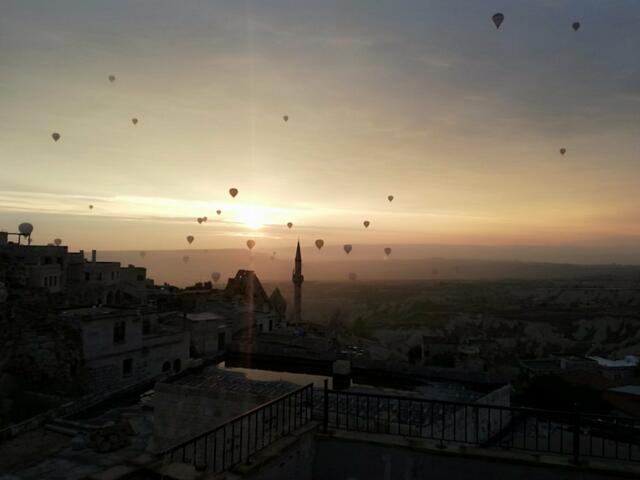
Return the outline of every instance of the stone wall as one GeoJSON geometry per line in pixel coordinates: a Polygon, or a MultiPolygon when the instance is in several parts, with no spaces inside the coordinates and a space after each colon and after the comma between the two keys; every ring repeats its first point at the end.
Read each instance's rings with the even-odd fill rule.
{"type": "Polygon", "coordinates": [[[614,478],[637,478],[638,471],[629,469],[627,474],[614,463],[609,466],[598,465],[597,469],[585,465],[578,467],[573,466],[567,458],[550,456],[543,458],[537,456],[512,452],[491,452],[461,448],[450,448],[439,450],[435,448],[420,448],[415,441],[411,446],[404,439],[384,440],[380,441],[366,434],[359,434],[360,438],[351,440],[327,437],[317,439],[313,467],[313,478],[320,480],[393,480],[397,479],[410,480],[426,479],[433,480],[472,479],[480,480],[507,479],[532,480],[604,480],[614,478]]]}

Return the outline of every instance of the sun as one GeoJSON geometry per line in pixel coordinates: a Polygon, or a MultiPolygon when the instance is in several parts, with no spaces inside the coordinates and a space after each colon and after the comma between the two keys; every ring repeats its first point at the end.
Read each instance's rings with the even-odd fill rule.
{"type": "Polygon", "coordinates": [[[240,221],[248,228],[252,230],[258,230],[262,228],[264,224],[264,221],[259,211],[254,207],[250,206],[242,209],[239,213],[240,221]]]}

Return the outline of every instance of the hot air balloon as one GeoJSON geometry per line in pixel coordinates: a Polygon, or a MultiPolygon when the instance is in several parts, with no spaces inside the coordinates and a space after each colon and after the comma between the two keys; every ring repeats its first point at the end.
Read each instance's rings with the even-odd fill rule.
{"type": "Polygon", "coordinates": [[[33,231],[33,225],[29,223],[21,223],[18,228],[19,234],[25,237],[29,237],[33,231]]]}
{"type": "Polygon", "coordinates": [[[116,78],[114,75],[109,75],[108,78],[111,83],[115,82],[116,78]]]}
{"type": "Polygon", "coordinates": [[[217,210],[216,211],[217,215],[221,215],[222,211],[219,209],[217,210]]]}
{"type": "Polygon", "coordinates": [[[275,260],[275,256],[273,255],[272,255],[269,257],[271,261],[274,261],[275,260]]]}
{"type": "Polygon", "coordinates": [[[566,152],[566,148],[560,148],[560,150],[559,150],[561,154],[562,155],[564,156],[566,152]]]}
{"type": "Polygon", "coordinates": [[[60,246],[62,242],[63,241],[59,238],[55,238],[57,239],[54,239],[54,245],[56,246],[60,246]]]}
{"type": "Polygon", "coordinates": [[[393,195],[389,195],[387,198],[389,202],[392,202],[394,200],[394,196],[393,195]]]}
{"type": "Polygon", "coordinates": [[[203,222],[203,218],[199,217],[197,219],[198,224],[201,224],[203,222]]]}
{"type": "Polygon", "coordinates": [[[93,210],[94,206],[91,204],[87,207],[91,210],[93,210]]]}
{"type": "Polygon", "coordinates": [[[211,277],[214,283],[218,281],[219,280],[221,276],[220,272],[213,272],[211,275],[211,277]]]}
{"type": "Polygon", "coordinates": [[[504,20],[504,15],[501,13],[496,13],[492,16],[492,20],[495,25],[497,29],[499,29],[504,20]]]}
{"type": "Polygon", "coordinates": [[[234,199],[238,193],[238,189],[236,188],[233,188],[229,189],[229,193],[234,199]]]}
{"type": "Polygon", "coordinates": [[[368,228],[370,224],[371,223],[367,220],[363,222],[364,227],[367,228],[368,228]]]}
{"type": "Polygon", "coordinates": [[[350,281],[355,282],[357,278],[357,274],[352,272],[348,274],[348,277],[350,281]]]}
{"type": "Polygon", "coordinates": [[[136,118],[132,118],[131,120],[134,125],[137,125],[138,121],[138,119],[136,118]]]}
{"type": "Polygon", "coordinates": [[[581,25],[580,22],[574,22],[572,25],[573,30],[577,32],[579,29],[581,25]]]}
{"type": "Polygon", "coordinates": [[[208,221],[208,217],[204,216],[206,217],[203,217],[203,221],[206,222],[208,221]]]}
{"type": "Polygon", "coordinates": [[[318,250],[321,250],[324,245],[324,241],[321,239],[317,239],[315,242],[315,246],[316,246],[318,250]]]}
{"type": "Polygon", "coordinates": [[[387,247],[384,249],[384,253],[388,256],[392,253],[392,249],[390,247],[387,247]]]}
{"type": "Polygon", "coordinates": [[[189,244],[192,244],[194,240],[194,236],[190,235],[186,237],[186,241],[187,240],[189,244]]]}
{"type": "Polygon", "coordinates": [[[288,122],[289,117],[288,115],[284,115],[283,118],[284,122],[288,122]]]}
{"type": "Polygon", "coordinates": [[[188,263],[189,259],[189,256],[183,256],[182,260],[183,260],[184,263],[188,263]]]}
{"type": "Polygon", "coordinates": [[[62,136],[59,133],[55,132],[51,134],[51,136],[56,143],[60,138],[62,136]]]}
{"type": "Polygon", "coordinates": [[[345,244],[343,247],[344,251],[348,254],[352,251],[352,245],[350,244],[345,244]]]}
{"type": "Polygon", "coordinates": [[[142,251],[138,254],[140,254],[140,257],[144,258],[146,256],[146,252],[142,251]]]}
{"type": "Polygon", "coordinates": [[[293,224],[292,222],[288,222],[287,225],[288,229],[291,229],[293,225],[293,224]]]}
{"type": "Polygon", "coordinates": [[[250,239],[251,240],[247,240],[246,244],[249,250],[252,250],[255,246],[256,242],[254,240],[250,239]]]}

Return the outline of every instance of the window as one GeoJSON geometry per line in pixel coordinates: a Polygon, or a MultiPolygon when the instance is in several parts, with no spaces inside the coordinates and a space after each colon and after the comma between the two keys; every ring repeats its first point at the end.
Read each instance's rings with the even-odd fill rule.
{"type": "Polygon", "coordinates": [[[129,358],[130,359],[124,359],[123,362],[122,369],[122,373],[123,377],[126,377],[131,375],[132,374],[133,364],[133,360],[129,358]]]}
{"type": "Polygon", "coordinates": [[[162,372],[169,372],[171,367],[171,363],[169,361],[165,361],[163,364],[162,368],[162,372]]]}
{"type": "Polygon", "coordinates": [[[151,331],[151,323],[149,319],[143,319],[142,326],[142,334],[145,335],[149,334],[151,331]]]}
{"type": "Polygon", "coordinates": [[[114,323],[113,332],[113,344],[121,343],[125,343],[126,333],[126,322],[122,321],[114,323]]]}
{"type": "Polygon", "coordinates": [[[137,277],[137,281],[143,281],[144,279],[144,275],[142,274],[138,274],[137,277]]]}
{"type": "Polygon", "coordinates": [[[111,272],[111,276],[110,274],[111,280],[113,280],[115,279],[115,272],[111,272]]]}
{"type": "Polygon", "coordinates": [[[45,276],[44,279],[44,287],[48,287],[49,286],[48,283],[48,277],[45,276]]]}
{"type": "Polygon", "coordinates": [[[262,333],[263,331],[263,326],[261,322],[259,325],[258,323],[258,329],[259,333],[262,333]]]}
{"type": "Polygon", "coordinates": [[[99,272],[98,275],[98,281],[102,281],[103,277],[102,272],[99,272]]]}
{"type": "Polygon", "coordinates": [[[90,273],[91,272],[86,272],[85,275],[85,281],[90,281],[91,276],[90,273]]]}
{"type": "Polygon", "coordinates": [[[271,332],[273,329],[273,319],[270,319],[269,322],[269,330],[267,330],[271,332]]]}
{"type": "Polygon", "coordinates": [[[180,372],[181,370],[181,360],[179,359],[175,359],[173,364],[173,368],[174,372],[180,372]]]}
{"type": "Polygon", "coordinates": [[[225,346],[225,332],[222,332],[218,334],[218,350],[220,351],[224,350],[225,346]]]}

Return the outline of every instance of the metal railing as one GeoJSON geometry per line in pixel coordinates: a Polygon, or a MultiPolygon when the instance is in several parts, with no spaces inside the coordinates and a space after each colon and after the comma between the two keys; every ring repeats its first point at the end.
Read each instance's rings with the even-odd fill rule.
{"type": "Polygon", "coordinates": [[[313,402],[313,385],[312,383],[253,409],[211,430],[179,444],[163,452],[164,461],[168,463],[175,462],[192,464],[199,471],[222,472],[242,463],[248,463],[254,454],[292,431],[305,425],[312,420],[313,402]]]}
{"type": "Polygon", "coordinates": [[[495,447],[571,456],[574,462],[578,464],[582,457],[594,457],[606,459],[629,461],[640,461],[640,419],[562,411],[558,411],[422,399],[418,398],[329,390],[325,380],[322,411],[315,413],[322,418],[324,432],[332,429],[371,433],[389,434],[435,440],[443,449],[447,442],[470,444],[486,447],[495,447]]]}
{"type": "Polygon", "coordinates": [[[330,429],[403,436],[436,441],[438,446],[445,448],[447,443],[470,444],[485,448],[500,448],[570,456],[575,464],[588,457],[621,461],[640,462],[640,418],[633,418],[572,412],[446,401],[329,389],[325,380],[324,390],[316,389],[310,384],[253,409],[213,429],[163,452],[165,461],[193,464],[198,471],[222,472],[242,463],[249,463],[253,455],[289,433],[315,420],[321,423],[324,433],[330,429]]]}

